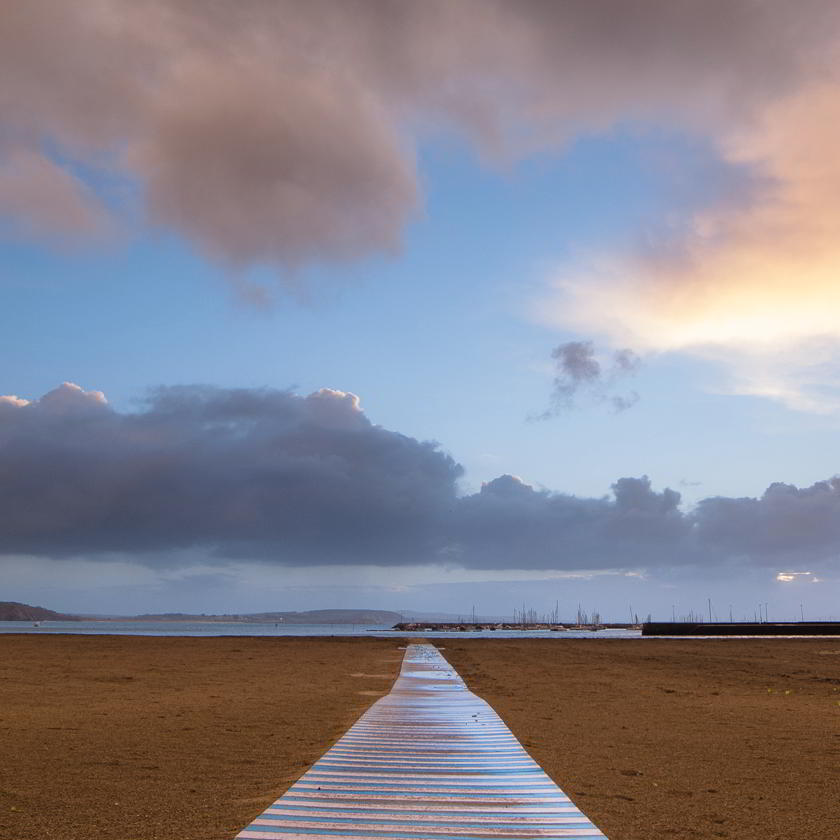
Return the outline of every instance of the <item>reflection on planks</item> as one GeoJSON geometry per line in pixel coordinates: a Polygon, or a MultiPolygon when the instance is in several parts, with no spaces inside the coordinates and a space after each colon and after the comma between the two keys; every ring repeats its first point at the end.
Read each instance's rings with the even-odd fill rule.
{"type": "Polygon", "coordinates": [[[308,840],[346,838],[357,840],[452,840],[522,838],[587,838],[604,836],[535,763],[488,704],[467,690],[461,678],[432,645],[409,645],[400,675],[390,694],[378,701],[314,766],[277,801],[237,836],[243,840],[308,840]]]}

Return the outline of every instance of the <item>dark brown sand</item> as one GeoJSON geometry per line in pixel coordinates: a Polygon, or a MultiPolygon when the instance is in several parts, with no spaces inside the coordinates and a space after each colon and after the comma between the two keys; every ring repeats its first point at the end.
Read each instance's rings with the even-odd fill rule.
{"type": "MultiPolygon", "coordinates": [[[[395,640],[355,639],[163,638],[0,635],[0,840],[229,840],[328,748],[378,695],[388,690],[403,656],[395,640]]],[[[437,642],[471,687],[493,705],[532,754],[612,840],[644,840],[730,837],[736,840],[838,840],[840,807],[840,640],[691,641],[459,640],[437,642]]]]}
{"type": "Polygon", "coordinates": [[[389,691],[403,657],[395,642],[370,639],[210,638],[0,635],[0,839],[5,840],[228,840],[263,810],[338,738],[378,696],[389,691]]]}
{"type": "Polygon", "coordinates": [[[538,762],[611,840],[730,838],[737,840],[838,840],[840,836],[840,640],[582,640],[452,640],[443,652],[474,690],[494,707],[538,762]]]}

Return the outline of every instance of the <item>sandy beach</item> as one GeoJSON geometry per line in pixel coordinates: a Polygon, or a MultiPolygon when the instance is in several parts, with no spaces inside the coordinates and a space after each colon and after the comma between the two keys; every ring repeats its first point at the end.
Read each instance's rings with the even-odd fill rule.
{"type": "MultiPolygon", "coordinates": [[[[19,840],[228,840],[297,778],[393,682],[402,656],[397,639],[175,638],[22,635],[0,637],[0,839],[19,840]]],[[[795,836],[832,840],[837,836],[837,782],[840,770],[840,640],[597,641],[593,640],[452,640],[437,641],[472,689],[490,702],[543,767],[612,840],[650,840],[654,837],[782,840],[795,836]]]]}
{"type": "Polygon", "coordinates": [[[229,840],[307,769],[395,679],[402,657],[396,642],[348,638],[212,638],[0,635],[0,839],[16,840],[229,840]]]}
{"type": "Polygon", "coordinates": [[[539,763],[611,840],[730,838],[737,840],[789,840],[794,837],[833,840],[840,836],[840,639],[700,640],[536,640],[451,642],[443,652],[475,692],[489,701],[539,763]]]}

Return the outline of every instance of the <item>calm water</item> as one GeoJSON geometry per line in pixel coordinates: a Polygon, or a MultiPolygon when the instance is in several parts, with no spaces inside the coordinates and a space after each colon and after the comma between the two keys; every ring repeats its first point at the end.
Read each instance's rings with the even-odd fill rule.
{"type": "Polygon", "coordinates": [[[58,634],[63,633],[162,636],[363,636],[402,637],[408,635],[445,638],[451,637],[540,638],[640,638],[640,631],[617,630],[589,631],[503,631],[429,632],[408,634],[403,631],[392,631],[390,625],[347,625],[337,624],[289,625],[268,623],[216,622],[85,621],[68,622],[46,621],[35,627],[31,622],[3,621],[0,625],[0,633],[58,634]]]}

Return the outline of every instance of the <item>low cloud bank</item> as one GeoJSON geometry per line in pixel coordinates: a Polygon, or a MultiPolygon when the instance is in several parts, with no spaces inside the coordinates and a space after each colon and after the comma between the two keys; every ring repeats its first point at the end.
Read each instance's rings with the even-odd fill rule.
{"type": "Polygon", "coordinates": [[[737,563],[743,566],[826,569],[835,565],[840,543],[840,479],[834,478],[803,489],[775,483],[759,498],[706,498],[688,513],[680,509],[680,493],[667,488],[657,493],[647,477],[618,479],[608,497],[584,498],[534,488],[515,476],[503,475],[483,485],[479,493],[463,496],[457,492],[463,469],[434,442],[422,442],[370,423],[354,394],[325,389],[305,397],[283,391],[186,386],[154,390],[137,413],[120,413],[109,406],[103,394],[66,383],[37,400],[0,396],[0,543],[2,554],[97,558],[119,553],[148,563],[184,549],[202,550],[210,557],[252,559],[287,565],[394,565],[446,563],[479,569],[624,569],[737,563]]]}
{"type": "Polygon", "coordinates": [[[432,550],[429,541],[455,500],[455,483],[462,469],[436,447],[370,424],[354,395],[326,389],[302,398],[286,392],[180,387],[153,392],[142,412],[122,415],[109,407],[102,396],[66,383],[36,402],[0,401],[0,537],[5,550],[41,554],[83,554],[112,551],[145,552],[201,546],[228,556],[263,555],[285,562],[359,562],[368,557],[409,562],[432,550]]]}

